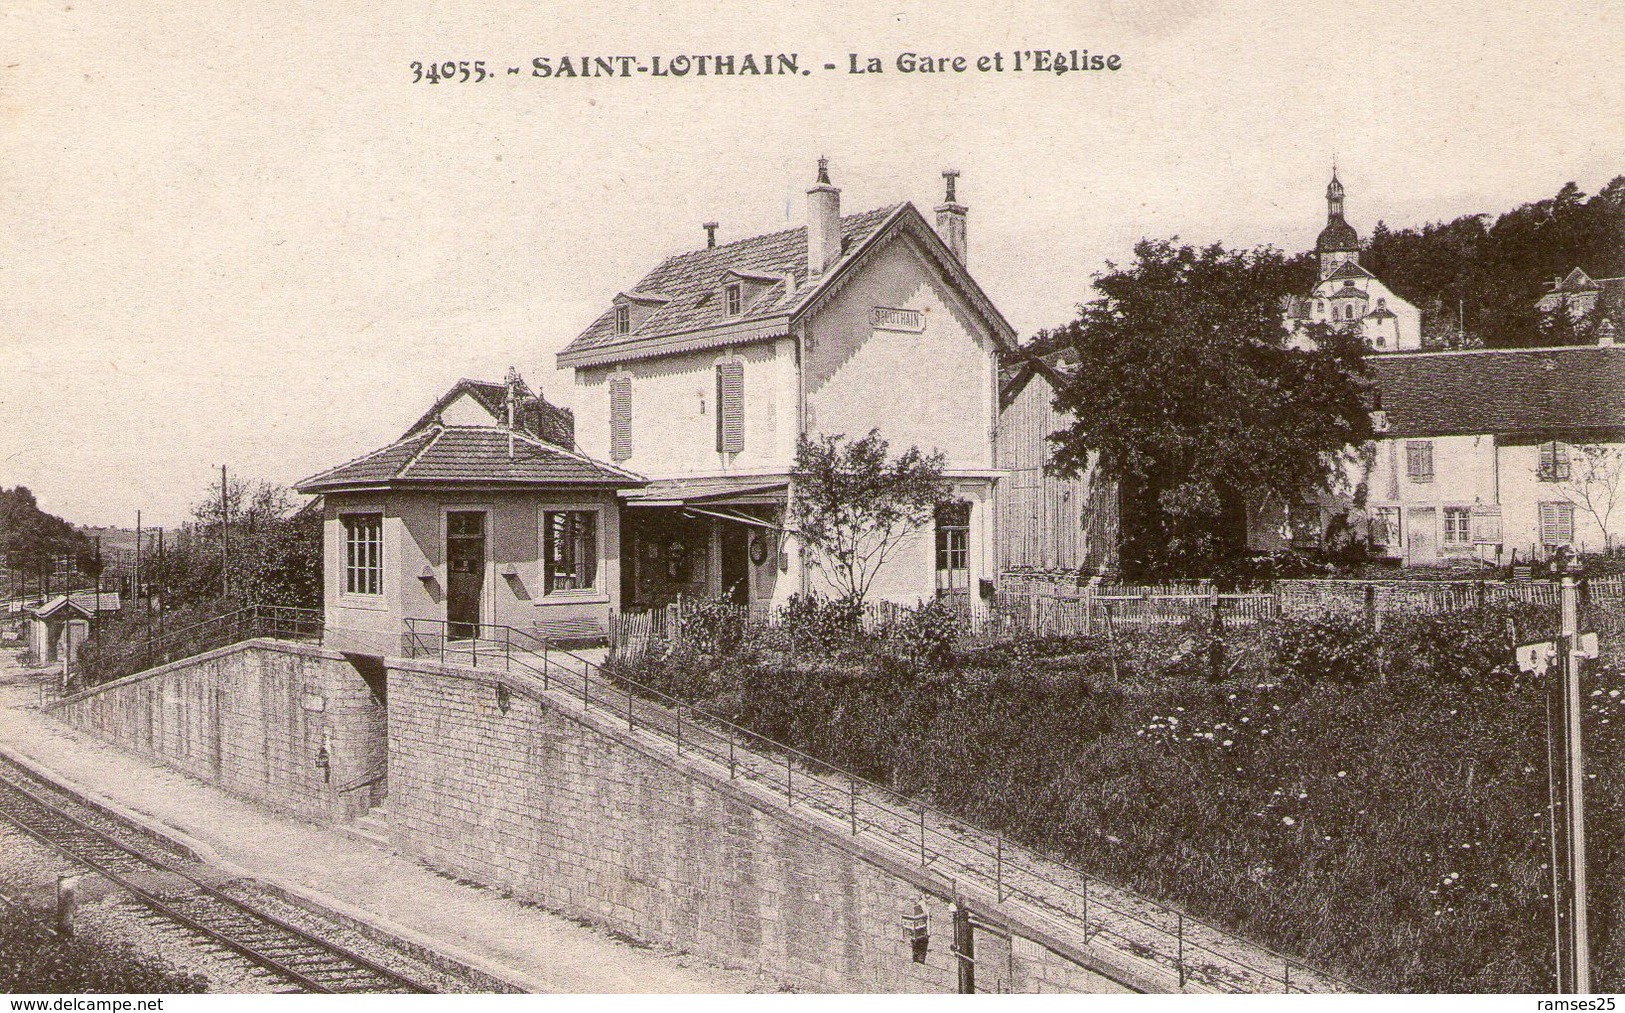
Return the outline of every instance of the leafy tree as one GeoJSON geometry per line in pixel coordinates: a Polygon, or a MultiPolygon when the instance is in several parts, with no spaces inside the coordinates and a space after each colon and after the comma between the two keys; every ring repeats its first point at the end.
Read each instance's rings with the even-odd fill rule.
{"type": "Polygon", "coordinates": [[[1244,551],[1247,509],[1271,493],[1289,502],[1334,486],[1341,475],[1340,456],[1369,439],[1371,432],[1363,380],[1365,343],[1355,332],[1314,325],[1308,333],[1313,348],[1293,347],[1282,321],[1279,302],[1284,295],[1309,291],[1314,268],[1303,258],[1288,260],[1275,250],[1229,251],[1216,244],[1202,249],[1149,239],[1137,245],[1135,264],[1096,276],[1097,299],[1080,307],[1079,317],[1048,337],[1074,348],[1079,361],[1069,383],[1057,394],[1055,406],[1075,417],[1068,427],[1054,434],[1053,472],[1079,475],[1098,453],[1100,470],[1123,489],[1121,561],[1138,575],[1172,571],[1201,572],[1244,551]]]}
{"type": "Polygon", "coordinates": [[[221,498],[219,485],[212,485],[191,511],[195,521],[171,540],[162,558],[149,563],[151,576],[162,585],[170,606],[198,604],[222,612],[238,605],[255,604],[319,607],[321,603],[321,526],[319,516],[294,513],[295,496],[285,487],[264,481],[238,479],[227,482],[227,579],[230,601],[222,600],[221,498]]]}
{"type": "Polygon", "coordinates": [[[1617,445],[1584,444],[1571,447],[1569,476],[1557,488],[1570,503],[1591,515],[1603,532],[1605,551],[1612,547],[1611,518],[1625,499],[1625,449],[1617,445]]]}
{"type": "Polygon", "coordinates": [[[10,489],[0,488],[0,550],[4,551],[6,568],[27,573],[47,572],[57,557],[72,556],[79,572],[89,574],[97,569],[94,543],[65,519],[41,510],[32,491],[23,485],[10,489]]]}
{"type": "Polygon", "coordinates": [[[789,512],[803,545],[811,552],[813,565],[820,569],[846,600],[860,605],[883,565],[892,558],[910,534],[924,527],[932,519],[935,508],[951,496],[951,485],[943,479],[944,456],[940,453],[926,455],[913,446],[895,459],[888,458],[889,443],[874,429],[861,439],[849,441],[843,434],[799,439],[793,471],[794,495],[789,512]]]}

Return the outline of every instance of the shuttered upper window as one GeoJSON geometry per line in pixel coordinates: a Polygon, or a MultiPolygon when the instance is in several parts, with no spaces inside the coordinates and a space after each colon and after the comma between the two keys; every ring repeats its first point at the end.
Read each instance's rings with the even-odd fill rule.
{"type": "Polygon", "coordinates": [[[1408,477],[1414,482],[1431,482],[1434,477],[1433,447],[1431,441],[1410,441],[1406,443],[1408,477]]]}
{"type": "Polygon", "coordinates": [[[744,371],[742,362],[730,361],[716,364],[716,448],[719,453],[740,453],[744,448],[743,415],[744,405],[743,377],[744,371]]]}
{"type": "Polygon", "coordinates": [[[610,450],[612,461],[622,461],[632,457],[632,419],[631,376],[617,375],[610,379],[610,450]]]}
{"type": "Polygon", "coordinates": [[[1538,479],[1542,481],[1563,481],[1569,479],[1571,474],[1571,464],[1568,445],[1554,441],[1541,444],[1539,448],[1538,479]]]}

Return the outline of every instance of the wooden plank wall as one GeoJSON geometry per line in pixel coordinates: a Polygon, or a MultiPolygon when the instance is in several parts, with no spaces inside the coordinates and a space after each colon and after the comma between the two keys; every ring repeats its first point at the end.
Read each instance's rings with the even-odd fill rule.
{"type": "Polygon", "coordinates": [[[997,496],[997,546],[1000,571],[1027,570],[1099,572],[1116,567],[1118,505],[1115,484],[1098,478],[1092,469],[1075,479],[1056,478],[1043,471],[1053,449],[1047,435],[1064,427],[1070,417],[1053,409],[1053,389],[1042,373],[1034,374],[1001,411],[996,442],[996,466],[1008,474],[1000,479],[997,496]]]}

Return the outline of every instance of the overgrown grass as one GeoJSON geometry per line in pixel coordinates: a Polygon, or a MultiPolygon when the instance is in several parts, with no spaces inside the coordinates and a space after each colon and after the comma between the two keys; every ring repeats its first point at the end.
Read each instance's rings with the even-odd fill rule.
{"type": "Polygon", "coordinates": [[[8,905],[0,905],[0,992],[15,994],[40,993],[144,994],[199,993],[206,991],[207,980],[200,976],[178,972],[170,964],[144,954],[125,944],[108,944],[81,937],[61,939],[45,931],[42,913],[27,912],[8,905]]]}
{"type": "MultiPolygon", "coordinates": [[[[746,634],[629,667],[626,674],[903,792],[922,794],[939,806],[1380,991],[1550,991],[1553,983],[1544,685],[1510,667],[1509,620],[1520,638],[1545,634],[1555,618],[1548,610],[1521,606],[1387,623],[1378,678],[1373,639],[1354,617],[1228,635],[1217,668],[1203,629],[1120,635],[1114,647],[1099,639],[1003,644],[923,664],[916,649],[875,640],[831,652],[788,653],[784,633],[763,639],[746,634]]],[[[1625,868],[1621,837],[1625,780],[1625,671],[1607,662],[1587,673],[1587,737],[1594,977],[1606,991],[1625,980],[1619,887],[1625,868]]]]}

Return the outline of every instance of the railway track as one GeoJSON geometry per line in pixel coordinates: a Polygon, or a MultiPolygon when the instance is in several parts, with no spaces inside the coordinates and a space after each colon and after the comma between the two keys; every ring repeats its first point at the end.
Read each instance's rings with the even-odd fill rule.
{"type": "Polygon", "coordinates": [[[27,786],[10,768],[0,771],[0,818],[72,862],[106,878],[154,916],[212,944],[228,950],[304,991],[320,993],[423,993],[437,991],[399,972],[257,909],[200,880],[178,864],[127,843],[66,809],[62,804],[27,786]],[[164,886],[150,886],[151,873],[159,873],[164,886]],[[150,881],[145,886],[135,881],[138,876],[150,881]]]}

